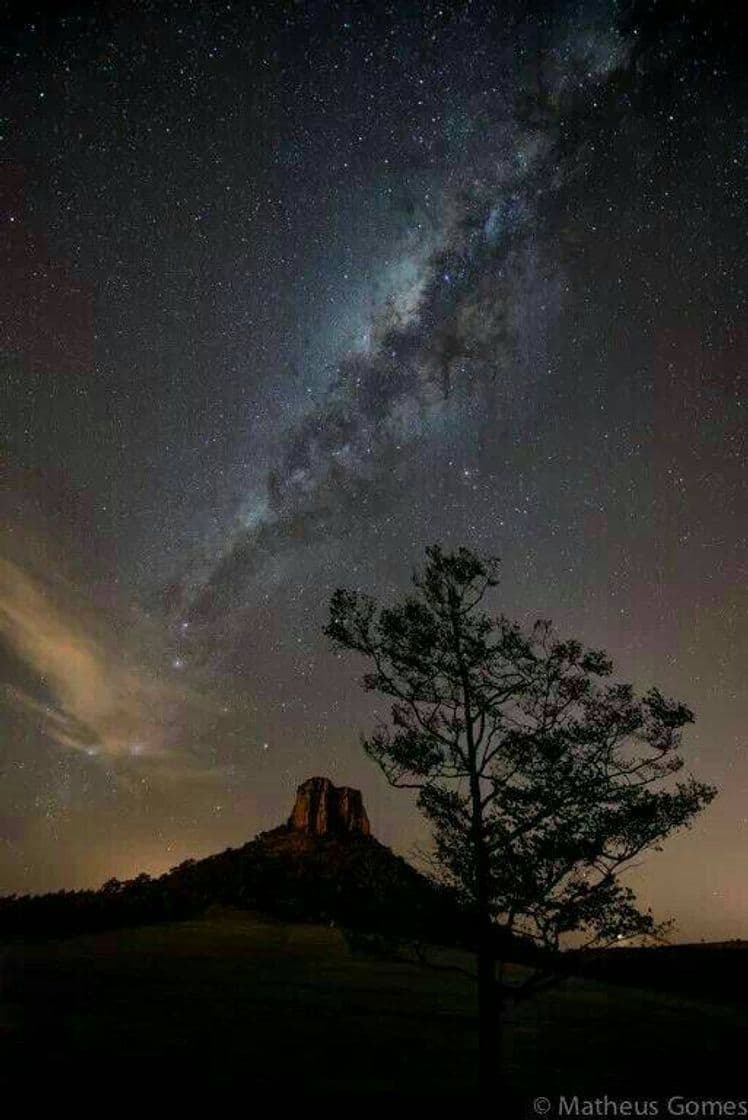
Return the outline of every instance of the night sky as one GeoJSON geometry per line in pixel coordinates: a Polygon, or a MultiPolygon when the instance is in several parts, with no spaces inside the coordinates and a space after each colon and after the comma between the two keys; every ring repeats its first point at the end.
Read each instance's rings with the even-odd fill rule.
{"type": "Polygon", "coordinates": [[[0,570],[0,893],[97,884],[239,844],[288,815],[297,783],[316,773],[362,788],[376,836],[406,855],[426,839],[410,794],[391,790],[358,745],[378,705],[355,684],[363,665],[333,655],[321,633],[328,597],[339,584],[394,597],[429,543],[464,544],[503,557],[496,609],[524,621],[549,616],[563,634],[608,649],[622,678],[678,696],[697,713],[683,753],[698,777],[720,786],[720,796],[689,831],[643,861],[630,880],[659,917],[675,917],[680,937],[748,937],[748,398],[745,303],[745,81],[738,21],[719,3],[153,3],[59,5],[54,16],[4,5],[0,162],[0,434],[3,445],[0,570]]]}

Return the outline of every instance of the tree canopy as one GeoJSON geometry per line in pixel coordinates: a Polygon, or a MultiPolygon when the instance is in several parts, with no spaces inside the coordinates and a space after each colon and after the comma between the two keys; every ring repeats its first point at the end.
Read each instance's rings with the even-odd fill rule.
{"type": "Polygon", "coordinates": [[[568,933],[578,933],[587,946],[657,931],[652,914],[639,908],[633,892],[619,877],[639,855],[691,821],[717,791],[690,776],[675,777],[684,767],[679,751],[683,728],[694,720],[690,708],[652,688],[638,696],[632,685],[612,680],[613,664],[604,652],[559,637],[548,620],[526,628],[488,610],[487,599],[498,582],[499,560],[480,557],[464,547],[448,553],[437,546],[428,549],[425,568],[413,576],[413,590],[392,606],[380,607],[368,594],[340,589],[332,596],[326,633],[338,649],[355,650],[370,661],[363,687],[391,698],[391,719],[378,725],[363,745],[393,785],[418,789],[418,803],[432,825],[439,868],[485,924],[522,934],[546,949],[557,950],[568,933]]]}

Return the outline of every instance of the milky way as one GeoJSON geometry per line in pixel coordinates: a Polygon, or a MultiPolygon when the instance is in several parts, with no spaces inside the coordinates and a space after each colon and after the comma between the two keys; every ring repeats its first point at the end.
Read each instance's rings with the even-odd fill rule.
{"type": "Polygon", "coordinates": [[[386,788],[358,747],[377,705],[356,686],[357,665],[334,657],[320,634],[330,593],[344,583],[390,597],[404,588],[427,543],[467,544],[504,558],[497,608],[521,619],[553,617],[561,630],[608,649],[625,677],[682,697],[698,716],[685,750],[688,765],[723,791],[697,828],[636,874],[644,897],[690,934],[744,935],[748,919],[746,825],[746,550],[744,154],[745,85],[730,17],[698,3],[675,13],[662,4],[517,3],[509,5],[332,3],[144,8],[12,17],[4,74],[1,234],[7,284],[0,300],[4,489],[0,581],[3,746],[0,803],[0,889],[36,889],[166,868],[183,858],[235,844],[284,817],[294,785],[315,772],[363,788],[376,834],[403,851],[425,840],[410,800],[386,788]]]}
{"type": "Polygon", "coordinates": [[[584,123],[573,145],[561,143],[563,132],[627,65],[630,50],[610,25],[573,34],[559,47],[550,29],[541,43],[533,42],[533,27],[518,25],[498,45],[494,67],[501,77],[477,143],[470,127],[423,190],[422,213],[413,206],[406,235],[393,244],[363,314],[356,341],[340,356],[331,348],[331,361],[322,380],[302,363],[300,416],[280,433],[281,451],[262,484],[242,506],[236,525],[194,596],[198,615],[222,599],[230,610],[242,585],[284,548],[349,531],[363,511],[367,520],[389,514],[396,499],[398,466],[419,456],[430,441],[442,455],[452,446],[467,476],[473,463],[495,470],[496,433],[508,401],[522,396],[534,374],[548,359],[543,345],[561,305],[559,252],[549,229],[554,199],[590,160],[591,150],[584,123]],[[534,113],[522,116],[523,99],[532,102],[534,113]]]}

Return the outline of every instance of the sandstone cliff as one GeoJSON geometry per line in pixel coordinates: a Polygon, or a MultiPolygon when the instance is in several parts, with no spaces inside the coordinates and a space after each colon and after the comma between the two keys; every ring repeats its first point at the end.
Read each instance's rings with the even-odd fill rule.
{"type": "Polygon", "coordinates": [[[295,803],[288,824],[291,829],[318,836],[339,835],[349,833],[357,833],[366,836],[370,835],[370,826],[360,791],[347,787],[335,787],[328,778],[314,777],[307,780],[298,787],[295,803]]]}

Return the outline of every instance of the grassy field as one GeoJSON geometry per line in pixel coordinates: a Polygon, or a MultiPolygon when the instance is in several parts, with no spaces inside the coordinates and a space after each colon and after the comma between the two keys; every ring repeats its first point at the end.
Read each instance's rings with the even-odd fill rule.
{"type": "MultiPolygon", "coordinates": [[[[377,960],[353,955],[337,929],[275,923],[254,915],[226,913],[169,926],[141,928],[3,951],[0,1031],[3,1087],[44,1084],[73,1093],[82,1085],[126,1085],[129,1079],[189,1091],[266,1090],[275,1094],[466,1094],[474,1089],[476,1040],[473,985],[463,976],[428,971],[404,961],[377,960]]],[[[503,1062],[507,1086],[518,1115],[524,1115],[524,1102],[539,1094],[599,1094],[649,1096],[699,1092],[721,1097],[748,1087],[740,1061],[748,1015],[742,1008],[575,980],[517,1011],[507,1029],[503,1062]]]]}

